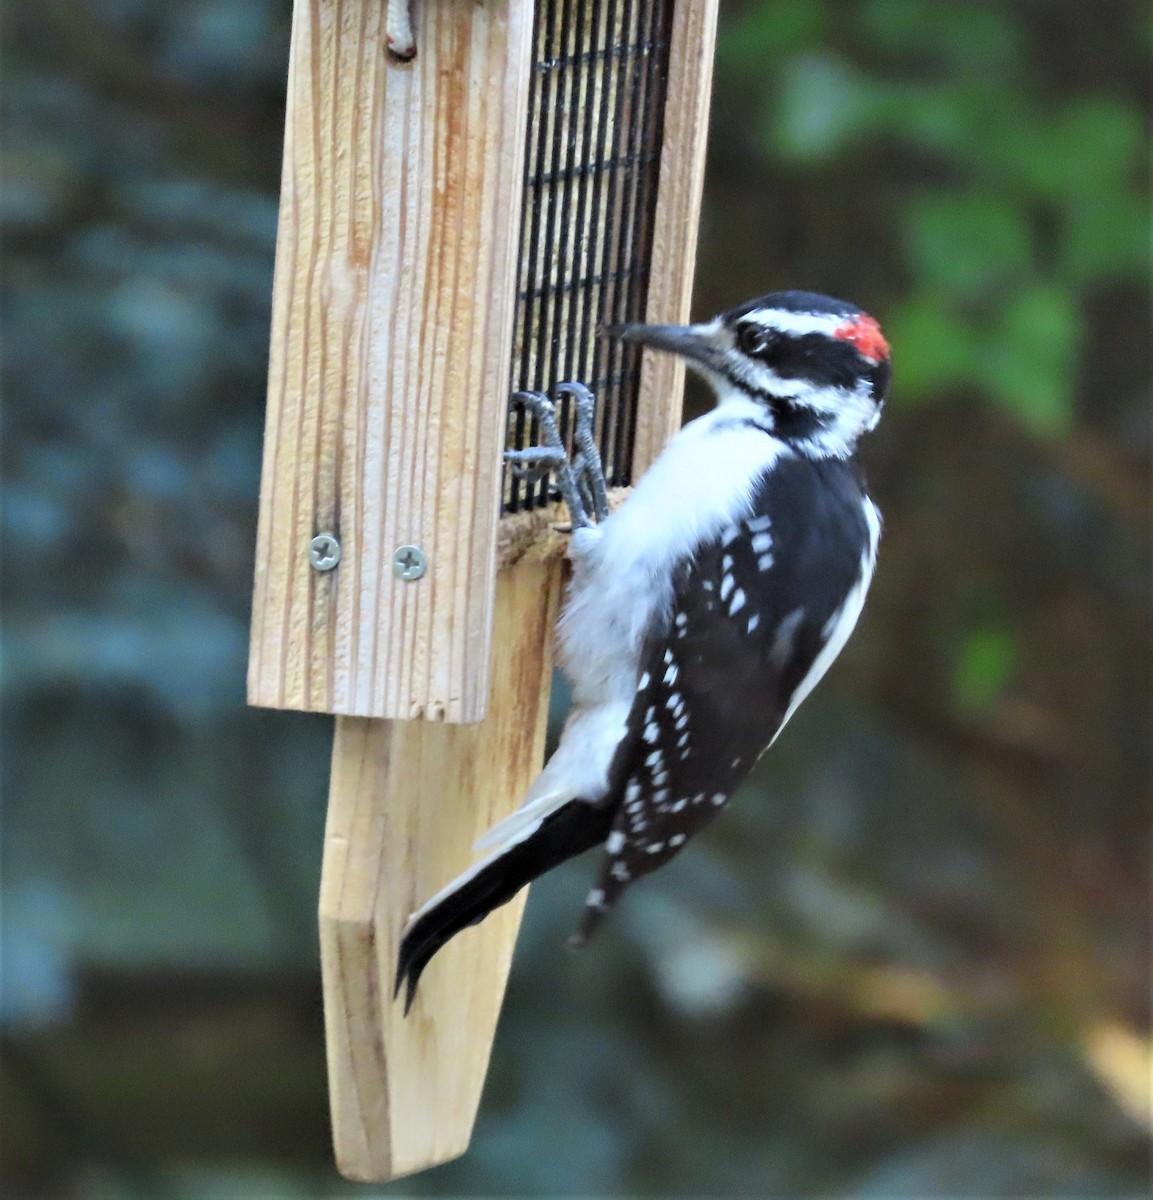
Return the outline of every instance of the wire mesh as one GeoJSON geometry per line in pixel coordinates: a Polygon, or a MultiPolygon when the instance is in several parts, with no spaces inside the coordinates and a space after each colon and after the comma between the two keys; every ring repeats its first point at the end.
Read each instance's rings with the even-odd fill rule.
{"type": "MultiPolygon", "coordinates": [[[[535,60],[530,93],[511,390],[553,391],[558,383],[573,380],[587,384],[597,396],[597,438],[610,488],[630,483],[640,360],[640,348],[598,337],[598,327],[644,319],[663,122],[672,0],[541,0],[535,15],[535,60]]],[[[550,480],[522,481],[506,467],[503,498],[506,513],[539,506],[549,501],[550,480]]],[[[510,409],[508,447],[536,444],[537,431],[522,409],[510,409]]],[[[568,438],[569,414],[561,409],[561,427],[568,438]]]]}

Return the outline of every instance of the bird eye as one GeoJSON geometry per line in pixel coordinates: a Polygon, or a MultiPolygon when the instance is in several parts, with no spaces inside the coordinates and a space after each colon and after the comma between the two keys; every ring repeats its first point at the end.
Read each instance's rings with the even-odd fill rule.
{"type": "Polygon", "coordinates": [[[751,356],[763,356],[773,340],[773,334],[763,326],[750,322],[738,326],[736,332],[737,345],[742,352],[751,356]]]}

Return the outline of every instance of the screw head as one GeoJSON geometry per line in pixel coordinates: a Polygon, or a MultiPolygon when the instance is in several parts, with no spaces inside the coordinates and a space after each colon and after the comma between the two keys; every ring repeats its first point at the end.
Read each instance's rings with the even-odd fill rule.
{"type": "Polygon", "coordinates": [[[331,533],[320,533],[311,539],[308,550],[308,556],[311,566],[318,571],[323,572],[331,571],[340,563],[342,555],[342,549],[340,541],[331,533]]]}
{"type": "Polygon", "coordinates": [[[427,572],[427,557],[419,547],[412,545],[403,545],[396,550],[393,557],[393,572],[397,577],[407,581],[414,581],[419,579],[427,572]]]}

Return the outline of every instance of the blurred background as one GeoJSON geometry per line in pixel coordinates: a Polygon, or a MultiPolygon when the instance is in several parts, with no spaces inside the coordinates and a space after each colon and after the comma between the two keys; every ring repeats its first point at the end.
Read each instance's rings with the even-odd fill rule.
{"type": "Polygon", "coordinates": [[[3,960],[0,1176],[9,1197],[186,1197],[368,1195],[1147,1196],[1150,1185],[1150,780],[1148,84],[1150,12],[1130,0],[725,0],[695,310],[702,317],[770,288],[801,287],[850,297],[881,317],[895,352],[893,399],[864,456],[887,525],[875,587],[856,639],[723,820],[676,862],[635,891],[587,953],[563,950],[591,868],[581,861],[533,888],[473,1149],[464,1160],[384,1189],[344,1185],[330,1167],[315,916],[330,740],[328,718],[246,710],[243,697],[289,20],[289,0],[47,0],[8,7],[5,70],[3,960]]]}

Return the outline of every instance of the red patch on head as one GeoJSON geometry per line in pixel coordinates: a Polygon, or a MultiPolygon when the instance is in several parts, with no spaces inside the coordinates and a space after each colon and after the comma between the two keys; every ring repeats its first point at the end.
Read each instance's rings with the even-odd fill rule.
{"type": "Polygon", "coordinates": [[[833,331],[833,337],[850,342],[863,357],[878,362],[889,357],[890,349],[877,321],[866,313],[844,324],[833,331]]]}

